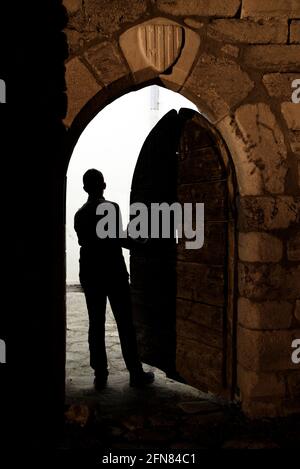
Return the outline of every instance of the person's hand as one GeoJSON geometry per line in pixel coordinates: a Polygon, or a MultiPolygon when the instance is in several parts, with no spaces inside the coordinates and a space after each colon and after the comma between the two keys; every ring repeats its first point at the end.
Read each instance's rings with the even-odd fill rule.
{"type": "Polygon", "coordinates": [[[148,244],[150,240],[149,238],[135,238],[137,239],[130,238],[134,241],[139,244],[144,245],[148,244]]]}

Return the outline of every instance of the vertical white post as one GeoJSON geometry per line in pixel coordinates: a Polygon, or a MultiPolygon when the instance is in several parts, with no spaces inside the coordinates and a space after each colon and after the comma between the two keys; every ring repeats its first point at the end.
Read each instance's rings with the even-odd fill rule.
{"type": "Polygon", "coordinates": [[[151,128],[152,128],[156,125],[159,120],[160,108],[159,96],[160,96],[159,90],[159,86],[154,85],[150,87],[150,108],[148,112],[151,128]]]}
{"type": "Polygon", "coordinates": [[[150,106],[150,110],[159,111],[159,87],[157,86],[151,86],[151,92],[150,99],[151,101],[150,106]]]}

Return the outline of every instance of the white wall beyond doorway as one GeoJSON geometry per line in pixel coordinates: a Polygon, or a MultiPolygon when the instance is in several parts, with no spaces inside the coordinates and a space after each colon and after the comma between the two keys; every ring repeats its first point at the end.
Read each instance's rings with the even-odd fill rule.
{"type": "MultiPolygon", "coordinates": [[[[198,110],[194,104],[179,94],[157,86],[150,86],[136,92],[128,93],[105,108],[91,121],[82,134],[74,150],[70,163],[67,176],[66,246],[67,250],[67,284],[78,283],[78,268],[79,248],[76,235],[73,226],[74,215],[78,208],[85,203],[87,196],[82,187],[82,176],[87,169],[96,168],[103,172],[107,185],[104,198],[116,201],[121,207],[124,225],[129,221],[129,206],[130,190],[133,173],[140,150],[148,134],[156,124],[169,110],[174,109],[178,110],[183,107],[198,110]]],[[[128,263],[128,252],[124,250],[125,259],[128,263]]]]}

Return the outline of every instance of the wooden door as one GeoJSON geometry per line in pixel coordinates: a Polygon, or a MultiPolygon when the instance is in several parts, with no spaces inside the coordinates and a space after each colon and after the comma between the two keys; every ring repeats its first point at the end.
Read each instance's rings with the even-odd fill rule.
{"type": "MultiPolygon", "coordinates": [[[[131,251],[130,264],[131,283],[134,319],[137,331],[140,354],[143,361],[164,370],[169,376],[173,376],[176,369],[176,245],[175,238],[169,239],[151,239],[147,246],[131,251]]],[[[178,113],[174,110],[164,116],[149,134],[142,148],[138,159],[133,178],[130,203],[143,202],[149,209],[151,203],[159,203],[166,202],[170,204],[177,200],[177,165],[176,152],[179,144],[178,113]]]]}
{"type": "Polygon", "coordinates": [[[199,113],[183,108],[179,113],[172,111],[162,118],[149,135],[140,153],[132,183],[131,202],[142,201],[148,206],[154,202],[168,202],[192,203],[194,209],[196,203],[204,203],[205,217],[204,246],[200,249],[187,250],[184,236],[177,244],[175,238],[151,240],[144,249],[138,249],[131,252],[131,280],[135,322],[142,361],[165,371],[169,375],[205,391],[210,391],[220,395],[227,395],[232,385],[232,370],[234,342],[234,227],[232,211],[234,193],[230,181],[233,176],[228,152],[219,136],[199,113]]]}

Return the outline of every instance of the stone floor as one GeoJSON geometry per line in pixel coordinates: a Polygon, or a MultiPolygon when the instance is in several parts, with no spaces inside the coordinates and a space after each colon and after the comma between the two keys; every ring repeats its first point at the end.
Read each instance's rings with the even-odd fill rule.
{"type": "Polygon", "coordinates": [[[293,447],[294,442],[300,443],[300,431],[298,421],[253,423],[247,422],[236,406],[225,404],[191,387],[166,378],[163,372],[145,365],[145,370],[154,370],[156,377],[155,383],[143,390],[129,388],[128,376],[122,357],[115,323],[109,306],[107,313],[107,348],[110,370],[108,386],[101,392],[95,392],[93,388],[93,375],[89,363],[89,356],[87,340],[88,322],[84,294],[77,288],[69,288],[67,295],[68,324],[67,329],[66,424],[63,448],[121,448],[125,449],[146,448],[182,449],[221,448],[264,448],[293,447]]]}

